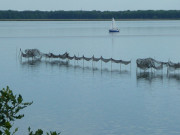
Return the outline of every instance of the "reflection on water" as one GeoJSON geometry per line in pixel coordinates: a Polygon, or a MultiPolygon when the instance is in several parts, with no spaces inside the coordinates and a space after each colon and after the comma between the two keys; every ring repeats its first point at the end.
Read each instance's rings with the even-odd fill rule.
{"type": "Polygon", "coordinates": [[[179,81],[180,81],[180,74],[170,74],[166,77],[168,77],[168,79],[179,81]]]}
{"type": "Polygon", "coordinates": [[[79,69],[85,71],[93,71],[94,74],[97,70],[97,72],[106,73],[110,73],[116,75],[130,75],[131,73],[132,72],[125,69],[123,71],[122,69],[118,70],[117,69],[99,68],[92,66],[93,67],[88,66],[80,65],[74,63],[74,65],[69,62],[69,61],[53,60],[48,61],[44,60],[29,60],[27,61],[21,61],[20,63],[22,67],[28,67],[37,68],[43,65],[47,66],[56,67],[64,68],[69,69],[79,69]]]}
{"type": "Polygon", "coordinates": [[[141,81],[146,82],[150,83],[148,84],[153,84],[151,83],[158,81],[162,81],[163,83],[163,80],[171,80],[180,81],[180,74],[178,73],[165,74],[161,72],[162,73],[148,72],[139,72],[141,73],[136,72],[136,75],[137,83],[141,81]]]}
{"type": "MultiPolygon", "coordinates": [[[[131,75],[131,71],[124,69],[125,70],[117,69],[99,68],[91,66],[87,66],[81,65],[76,63],[72,64],[68,61],[54,60],[46,61],[48,60],[29,60],[27,61],[20,62],[20,63],[22,67],[40,68],[40,66],[44,66],[57,67],[69,69],[78,69],[84,71],[93,71],[93,73],[99,72],[100,73],[110,73],[116,75],[123,75],[121,74],[127,75],[131,75]]],[[[179,71],[178,73],[172,72],[174,73],[165,74],[162,72],[152,72],[149,71],[145,72],[136,72],[136,78],[137,82],[143,81],[148,83],[151,84],[154,82],[158,81],[162,81],[166,79],[171,80],[173,80],[180,81],[180,75],[179,71]]]]}
{"type": "Polygon", "coordinates": [[[154,79],[158,79],[162,80],[164,75],[162,74],[157,74],[153,72],[139,72],[141,73],[136,73],[137,80],[142,80],[140,79],[144,80],[151,81],[154,79]]]}

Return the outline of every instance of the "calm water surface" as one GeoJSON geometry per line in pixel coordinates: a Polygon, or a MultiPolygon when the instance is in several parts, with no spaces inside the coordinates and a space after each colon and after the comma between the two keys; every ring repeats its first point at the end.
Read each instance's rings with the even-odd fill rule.
{"type": "Polygon", "coordinates": [[[23,119],[15,122],[15,126],[19,127],[19,135],[27,134],[27,130],[30,125],[33,130],[40,128],[46,131],[53,130],[59,131],[63,135],[163,135],[180,135],[180,75],[179,71],[171,72],[167,77],[167,69],[153,73],[136,71],[136,66],[135,62],[137,58],[144,58],[151,57],[162,61],[166,61],[170,60],[174,62],[180,61],[180,57],[179,53],[180,47],[180,21],[125,21],[117,22],[117,25],[120,29],[120,33],[113,34],[107,33],[111,22],[100,22],[0,22],[0,76],[1,74],[0,84],[1,88],[8,86],[16,93],[21,93],[26,101],[34,101],[34,104],[24,110],[25,116],[23,119]],[[120,72],[120,65],[116,64],[112,64],[112,73],[111,70],[111,63],[103,64],[103,68],[101,72],[101,63],[95,63],[92,70],[92,62],[84,62],[85,67],[83,70],[82,61],[77,62],[71,61],[68,66],[61,64],[58,59],[54,60],[48,60],[42,59],[42,61],[33,63],[23,59],[21,64],[17,57],[20,49],[24,50],[28,48],[36,48],[45,53],[52,52],[56,54],[61,54],[67,51],[72,55],[82,56],[83,54],[88,57],[94,56],[98,57],[102,56],[106,58],[112,57],[116,59],[132,60],[132,64],[127,66],[122,66],[120,72]]]}

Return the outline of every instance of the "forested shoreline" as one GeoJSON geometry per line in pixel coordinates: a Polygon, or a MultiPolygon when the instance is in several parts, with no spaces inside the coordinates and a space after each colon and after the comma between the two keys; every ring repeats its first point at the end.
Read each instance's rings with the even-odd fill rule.
{"type": "Polygon", "coordinates": [[[180,19],[180,10],[146,10],[128,11],[130,10],[124,11],[81,11],[62,11],[64,10],[56,11],[21,11],[5,10],[7,11],[0,10],[0,20],[7,19],[7,20],[10,19],[33,19],[45,20],[66,19],[70,19],[74,20],[79,19],[87,19],[91,20],[95,19],[99,20],[104,19],[110,19],[113,17],[116,19],[180,19]]]}

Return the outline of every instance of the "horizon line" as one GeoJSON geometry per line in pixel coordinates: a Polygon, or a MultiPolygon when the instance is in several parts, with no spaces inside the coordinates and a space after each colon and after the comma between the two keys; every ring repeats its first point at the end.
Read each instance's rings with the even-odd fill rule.
{"type": "Polygon", "coordinates": [[[41,10],[35,9],[37,10],[28,10],[30,9],[25,10],[27,9],[23,10],[9,9],[5,9],[7,10],[0,10],[1,11],[16,11],[20,12],[29,11],[34,11],[49,12],[64,11],[66,12],[71,11],[86,11],[90,12],[94,11],[105,12],[124,12],[128,11],[132,12],[137,11],[180,11],[180,9],[144,9],[130,10],[129,9],[125,10],[81,10],[83,9],[75,10],[60,10],[62,9],[56,10],[41,10]]]}

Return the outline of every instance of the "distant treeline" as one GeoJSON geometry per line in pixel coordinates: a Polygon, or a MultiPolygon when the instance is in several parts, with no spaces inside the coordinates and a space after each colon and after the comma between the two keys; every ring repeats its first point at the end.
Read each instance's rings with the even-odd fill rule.
{"type": "Polygon", "coordinates": [[[18,11],[8,10],[6,11],[0,11],[0,19],[110,19],[113,17],[116,19],[180,19],[180,10],[146,10],[128,11],[130,10],[124,11],[18,11]]]}

